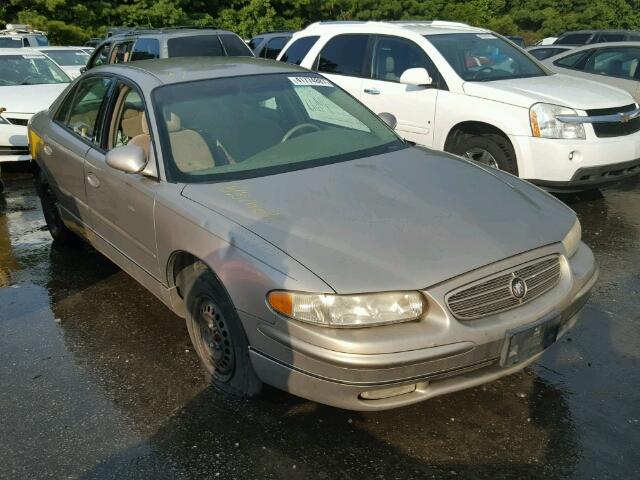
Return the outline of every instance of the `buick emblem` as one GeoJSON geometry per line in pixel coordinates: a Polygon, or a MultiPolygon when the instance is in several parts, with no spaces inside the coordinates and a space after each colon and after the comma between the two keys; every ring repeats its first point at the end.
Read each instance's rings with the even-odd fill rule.
{"type": "Polygon", "coordinates": [[[527,291],[527,287],[526,283],[523,279],[518,277],[514,277],[511,281],[510,286],[511,293],[516,299],[521,299],[525,296],[527,291]]]}

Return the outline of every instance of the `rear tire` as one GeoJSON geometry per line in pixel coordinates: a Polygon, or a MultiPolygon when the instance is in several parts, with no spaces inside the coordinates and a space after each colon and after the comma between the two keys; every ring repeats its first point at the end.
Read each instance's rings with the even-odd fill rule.
{"type": "Polygon", "coordinates": [[[250,360],[248,339],[236,310],[225,291],[213,273],[204,265],[198,262],[180,271],[177,282],[185,300],[187,328],[193,345],[212,383],[223,390],[237,395],[253,397],[260,393],[263,385],[254,370],[250,360]]]}
{"type": "Polygon", "coordinates": [[[38,172],[36,179],[36,189],[41,202],[42,209],[48,229],[53,239],[56,244],[66,246],[79,244],[79,237],[68,228],[64,223],[60,215],[57,205],[57,200],[55,195],[43,172],[38,172]]]}
{"type": "Polygon", "coordinates": [[[473,134],[461,133],[453,144],[449,151],[481,164],[502,170],[517,176],[518,174],[518,169],[516,156],[512,146],[508,140],[502,136],[497,134],[483,134],[479,135],[473,134]]]}

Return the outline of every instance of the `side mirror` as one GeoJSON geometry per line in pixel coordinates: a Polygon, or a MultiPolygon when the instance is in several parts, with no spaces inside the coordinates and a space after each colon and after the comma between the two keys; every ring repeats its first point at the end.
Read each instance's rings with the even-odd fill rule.
{"type": "Polygon", "coordinates": [[[147,161],[145,153],[142,147],[135,145],[124,145],[111,150],[105,155],[106,162],[110,167],[125,173],[140,173],[145,168],[147,161]]]}
{"type": "Polygon", "coordinates": [[[400,83],[413,86],[427,87],[433,84],[433,81],[426,69],[422,68],[412,68],[404,71],[400,78],[400,83]]]}
{"type": "Polygon", "coordinates": [[[395,129],[397,125],[397,118],[392,114],[388,112],[382,112],[378,114],[378,115],[381,120],[388,125],[391,129],[395,129]]]}
{"type": "Polygon", "coordinates": [[[80,73],[82,74],[86,73],[87,69],[87,67],[86,66],[82,66],[80,69],[80,73]]]}

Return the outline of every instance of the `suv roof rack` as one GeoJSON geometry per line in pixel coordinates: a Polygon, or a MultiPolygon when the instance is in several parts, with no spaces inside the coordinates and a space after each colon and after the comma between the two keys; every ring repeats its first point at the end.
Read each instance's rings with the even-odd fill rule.
{"type": "Polygon", "coordinates": [[[5,30],[0,30],[0,34],[5,35],[46,35],[46,32],[35,30],[28,24],[6,24],[5,30]]]}
{"type": "Polygon", "coordinates": [[[412,20],[372,20],[368,21],[346,20],[321,21],[312,23],[308,26],[333,25],[350,25],[348,24],[358,25],[370,23],[384,23],[391,24],[403,27],[416,26],[444,27],[463,28],[475,28],[470,25],[460,22],[440,20],[412,20]]]}
{"type": "Polygon", "coordinates": [[[119,36],[148,34],[155,33],[162,33],[181,30],[216,30],[221,28],[214,26],[190,26],[187,25],[183,26],[176,26],[153,28],[148,28],[132,27],[128,29],[113,29],[113,31],[109,38],[119,36]]]}

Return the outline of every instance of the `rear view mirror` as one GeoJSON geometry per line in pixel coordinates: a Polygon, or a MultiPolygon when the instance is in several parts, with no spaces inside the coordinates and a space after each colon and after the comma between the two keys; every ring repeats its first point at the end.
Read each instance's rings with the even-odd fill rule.
{"type": "Polygon", "coordinates": [[[400,83],[408,85],[426,87],[432,85],[433,81],[425,68],[412,68],[404,71],[400,78],[400,83]]]}
{"type": "Polygon", "coordinates": [[[145,153],[142,147],[135,145],[124,145],[110,150],[106,155],[106,163],[111,167],[125,173],[140,173],[145,168],[147,161],[145,153]]]}
{"type": "Polygon", "coordinates": [[[388,112],[382,112],[378,114],[378,115],[381,120],[388,125],[391,129],[395,129],[397,125],[397,121],[396,117],[392,114],[388,112]]]}

